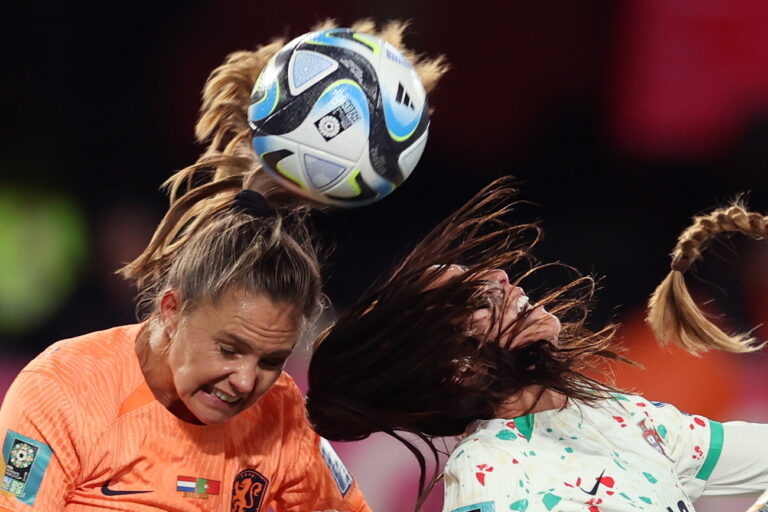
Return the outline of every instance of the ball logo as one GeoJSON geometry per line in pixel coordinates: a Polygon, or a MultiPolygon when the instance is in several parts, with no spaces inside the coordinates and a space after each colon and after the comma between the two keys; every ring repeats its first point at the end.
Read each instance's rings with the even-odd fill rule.
{"type": "Polygon", "coordinates": [[[328,114],[321,119],[317,123],[318,129],[323,137],[327,140],[329,140],[334,137],[339,133],[341,128],[341,124],[339,119],[336,115],[332,114],[328,114]]]}
{"type": "Polygon", "coordinates": [[[358,121],[362,118],[354,105],[350,100],[346,100],[343,104],[329,112],[316,122],[315,125],[326,142],[329,141],[358,121]]]}
{"type": "Polygon", "coordinates": [[[231,512],[259,512],[268,484],[268,480],[258,472],[252,469],[244,469],[238,473],[233,484],[231,508],[231,512]]]}

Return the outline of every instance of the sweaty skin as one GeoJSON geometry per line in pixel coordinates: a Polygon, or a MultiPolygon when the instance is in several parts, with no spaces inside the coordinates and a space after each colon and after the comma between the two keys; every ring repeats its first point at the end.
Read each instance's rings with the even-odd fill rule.
{"type": "Polygon", "coordinates": [[[230,290],[215,303],[203,303],[187,313],[183,313],[177,292],[167,291],[160,302],[160,316],[163,328],[144,332],[137,341],[137,351],[147,382],[157,399],[177,416],[188,422],[209,425],[225,422],[255,404],[272,386],[280,375],[286,360],[293,350],[299,335],[299,319],[292,305],[273,301],[262,295],[251,295],[238,290],[230,290]]]}

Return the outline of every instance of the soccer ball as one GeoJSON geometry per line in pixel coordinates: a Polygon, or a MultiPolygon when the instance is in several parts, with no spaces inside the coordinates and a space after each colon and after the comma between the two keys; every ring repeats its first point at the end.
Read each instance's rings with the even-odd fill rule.
{"type": "Polygon", "coordinates": [[[380,38],[344,28],[338,28],[305,34],[291,41],[268,62],[255,84],[248,111],[249,124],[253,132],[252,145],[267,172],[282,185],[315,201],[341,207],[354,207],[369,204],[389,194],[410,175],[422,154],[428,136],[429,112],[424,87],[410,62],[393,46],[380,38]]]}

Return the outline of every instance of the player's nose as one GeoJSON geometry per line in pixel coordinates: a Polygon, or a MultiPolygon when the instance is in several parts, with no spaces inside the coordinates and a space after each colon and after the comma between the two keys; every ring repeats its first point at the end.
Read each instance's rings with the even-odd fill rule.
{"type": "Polygon", "coordinates": [[[506,291],[508,289],[510,284],[508,274],[504,270],[500,269],[493,269],[484,274],[483,278],[491,281],[500,283],[506,291]]]}
{"type": "Polygon", "coordinates": [[[256,386],[259,372],[257,364],[250,362],[244,362],[230,376],[229,380],[235,392],[242,396],[250,394],[256,386]]]}

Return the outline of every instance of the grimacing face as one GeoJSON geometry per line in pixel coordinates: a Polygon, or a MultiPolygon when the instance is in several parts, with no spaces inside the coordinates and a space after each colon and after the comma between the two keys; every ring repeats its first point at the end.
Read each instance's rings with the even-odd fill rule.
{"type": "MultiPolygon", "coordinates": [[[[531,305],[529,299],[521,287],[511,285],[507,273],[499,268],[485,273],[482,277],[499,290],[503,296],[503,309],[500,313],[497,325],[490,325],[492,314],[488,309],[480,309],[474,312],[469,322],[465,327],[468,334],[472,336],[482,336],[486,334],[493,338],[497,338],[502,347],[510,349],[540,340],[545,340],[557,344],[561,326],[559,319],[550,313],[541,305],[531,305]],[[527,313],[520,326],[511,329],[521,313],[527,313]]],[[[436,287],[466,272],[466,268],[459,265],[451,265],[431,287],[436,287]]]]}
{"type": "Polygon", "coordinates": [[[166,361],[172,377],[175,398],[183,404],[181,416],[190,416],[204,424],[215,424],[224,422],[255,404],[276,382],[299,337],[300,316],[292,304],[273,301],[264,295],[247,294],[239,290],[229,290],[215,304],[203,303],[186,314],[166,308],[161,304],[161,313],[175,328],[170,335],[166,361]]]}

